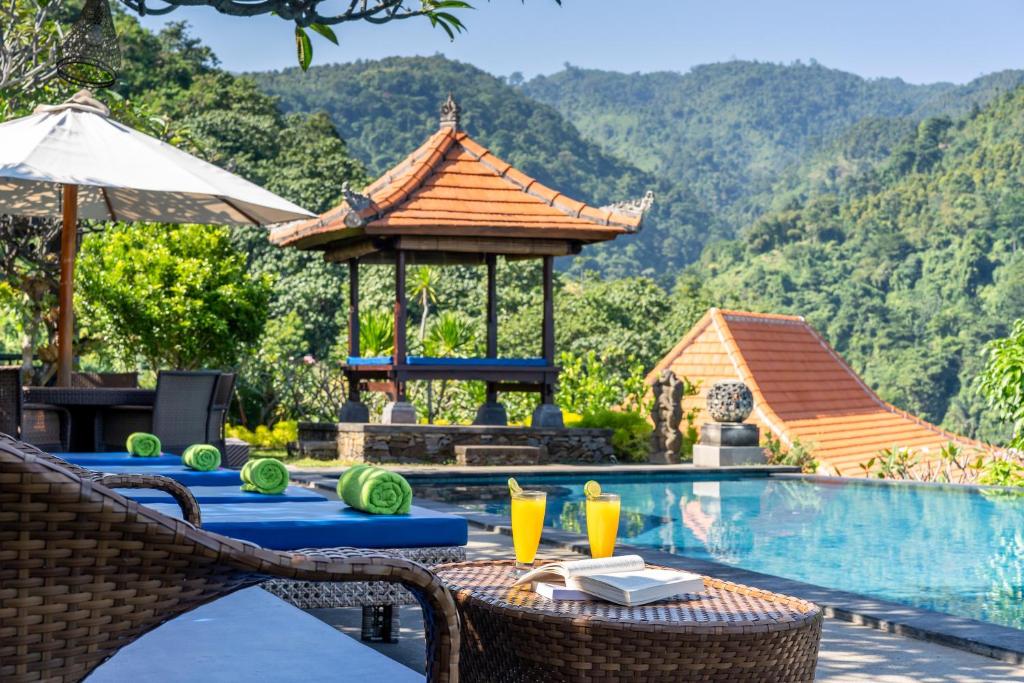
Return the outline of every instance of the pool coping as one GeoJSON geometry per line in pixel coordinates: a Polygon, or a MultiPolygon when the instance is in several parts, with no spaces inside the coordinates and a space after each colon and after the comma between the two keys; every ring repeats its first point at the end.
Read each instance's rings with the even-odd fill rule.
{"type": "MultiPolygon", "coordinates": [[[[628,464],[558,464],[515,466],[463,466],[447,465],[425,466],[421,465],[404,467],[400,464],[388,464],[387,469],[409,477],[474,479],[501,476],[548,475],[627,474],[684,473],[711,476],[724,474],[732,476],[762,475],[767,476],[800,474],[800,467],[777,465],[749,465],[714,467],[704,467],[684,463],[671,465],[628,464]]],[[[339,477],[348,467],[292,469],[291,476],[298,479],[339,477]]]]}
{"type": "MultiPolygon", "coordinates": [[[[821,606],[826,616],[896,634],[966,651],[1015,665],[1024,665],[1024,631],[1011,628],[824,587],[740,568],[713,561],[675,555],[665,551],[622,544],[618,549],[641,555],[650,563],[678,568],[807,600],[821,606]]],[[[476,527],[511,535],[510,521],[502,516],[472,511],[452,504],[429,500],[417,500],[417,505],[462,517],[476,527]]],[[[585,536],[546,526],[541,544],[583,554],[589,554],[589,545],[585,536]]],[[[337,482],[328,475],[308,479],[305,484],[334,492],[337,482]]],[[[733,475],[736,468],[721,468],[733,475]]],[[[656,471],[665,472],[664,466],[655,466],[656,471]]],[[[446,471],[447,478],[455,474],[446,471]]],[[[824,478],[837,481],[843,478],[824,478]]]]}
{"type": "Polygon", "coordinates": [[[800,479],[820,484],[831,485],[890,486],[895,487],[935,489],[965,493],[1004,493],[1019,496],[1024,495],[1020,487],[976,484],[971,483],[936,482],[912,480],[823,475],[785,472],[774,472],[769,475],[783,479],[800,479]]]}

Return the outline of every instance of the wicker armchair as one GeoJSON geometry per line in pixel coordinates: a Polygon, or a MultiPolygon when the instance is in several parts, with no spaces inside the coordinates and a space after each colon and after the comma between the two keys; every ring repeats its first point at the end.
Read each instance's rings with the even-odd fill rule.
{"type": "Polygon", "coordinates": [[[169,518],[127,499],[58,460],[9,437],[0,435],[0,540],[0,681],[78,681],[124,646],[164,622],[219,597],[274,577],[311,581],[380,581],[402,584],[416,595],[423,609],[427,635],[427,681],[458,681],[459,620],[450,594],[431,572],[417,564],[349,548],[303,555],[275,552],[203,531],[189,523],[169,518]]]}
{"type": "Polygon", "coordinates": [[[222,453],[226,453],[225,435],[224,430],[226,417],[234,390],[236,375],[232,373],[221,373],[216,382],[208,414],[207,424],[206,443],[216,446],[222,453]]]}
{"type": "Polygon", "coordinates": [[[165,450],[174,453],[179,453],[191,444],[206,443],[210,417],[209,412],[214,399],[215,387],[222,373],[211,371],[190,372],[174,371],[161,371],[158,376],[155,401],[153,408],[142,406],[114,406],[103,412],[103,441],[108,448],[123,448],[129,433],[140,431],[151,432],[159,437],[165,450]]]}
{"type": "Polygon", "coordinates": [[[59,407],[40,404],[27,404],[23,402],[22,369],[18,367],[0,367],[0,432],[20,437],[24,441],[52,450],[67,450],[70,436],[71,418],[67,410],[59,407]]]}

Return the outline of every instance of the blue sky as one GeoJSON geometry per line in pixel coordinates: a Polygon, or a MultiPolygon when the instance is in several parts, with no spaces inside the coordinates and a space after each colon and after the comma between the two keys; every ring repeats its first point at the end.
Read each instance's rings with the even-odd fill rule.
{"type": "MultiPolygon", "coordinates": [[[[870,77],[899,77],[914,83],[942,81],[964,82],[996,70],[1024,67],[1024,0],[565,0],[560,8],[551,0],[470,0],[478,8],[461,14],[470,30],[453,41],[420,18],[383,26],[344,24],[335,27],[342,42],[339,48],[314,35],[315,64],[378,58],[393,55],[431,55],[439,52],[499,75],[520,71],[529,76],[559,71],[566,62],[579,66],[624,71],[686,70],[695,65],[735,58],[779,62],[815,59],[825,65],[870,77]]],[[[188,20],[196,34],[215,49],[225,67],[233,71],[282,68],[295,65],[292,25],[273,17],[250,19],[222,16],[210,7],[180,9],[163,17],[145,17],[143,23],[155,29],[168,20],[188,20]]]]}

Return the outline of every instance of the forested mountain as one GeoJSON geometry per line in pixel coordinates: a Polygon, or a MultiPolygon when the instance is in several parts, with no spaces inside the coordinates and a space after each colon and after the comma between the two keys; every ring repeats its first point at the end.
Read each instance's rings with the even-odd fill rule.
{"type": "Polygon", "coordinates": [[[1024,315],[1024,87],[959,120],[942,117],[924,119],[882,162],[827,191],[810,192],[809,197],[762,216],[738,240],[709,246],[698,264],[680,280],[678,294],[715,304],[806,316],[882,396],[905,409],[964,433],[1001,441],[1006,435],[982,407],[971,383],[981,367],[981,345],[991,338],[1005,335],[1011,322],[1024,315]]]}
{"type": "Polygon", "coordinates": [[[564,71],[524,83],[521,89],[533,98],[556,107],[590,140],[599,141],[602,147],[645,170],[675,179],[696,193],[699,199],[733,230],[741,227],[765,208],[766,191],[774,186],[780,173],[843,136],[851,126],[867,118],[911,118],[940,114],[957,116],[1024,82],[1024,71],[1006,71],[986,76],[961,87],[951,84],[911,85],[899,79],[867,79],[814,63],[783,65],[742,60],[698,66],[685,74],[670,72],[630,74],[567,67],[564,71]]]}
{"type": "Polygon", "coordinates": [[[354,154],[377,174],[412,150],[435,128],[440,99],[451,90],[462,104],[466,129],[496,153],[541,180],[583,200],[599,203],[631,197],[653,188],[658,198],[640,236],[588,250],[571,264],[576,270],[595,269],[610,277],[644,273],[670,284],[675,272],[698,258],[706,242],[731,237],[765,210],[783,207],[791,198],[857,174],[884,156],[924,112],[957,115],[1024,80],[1024,72],[1000,72],[960,87],[952,84],[912,85],[895,78],[870,80],[815,64],[780,65],[740,61],[698,67],[687,73],[626,74],[569,68],[561,73],[524,82],[519,77],[497,78],[472,66],[437,56],[426,58],[395,58],[316,67],[304,74],[297,70],[252,74],[266,91],[279,97],[285,111],[327,111],[354,154]]]}

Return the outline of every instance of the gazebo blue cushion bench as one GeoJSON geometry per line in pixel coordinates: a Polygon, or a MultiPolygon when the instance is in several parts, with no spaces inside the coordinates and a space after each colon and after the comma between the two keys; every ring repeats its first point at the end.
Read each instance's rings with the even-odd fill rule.
{"type": "Polygon", "coordinates": [[[327,624],[255,586],[237,592],[182,615],[164,624],[123,648],[88,677],[89,683],[122,683],[133,681],[152,683],[215,683],[301,681],[380,681],[390,683],[423,683],[424,676],[365,646],[327,624]]]}
{"type": "MultiPolygon", "coordinates": [[[[280,495],[265,495],[241,490],[240,483],[232,486],[191,486],[190,490],[199,504],[238,504],[242,503],[259,504],[294,502],[312,503],[317,502],[328,502],[327,498],[313,490],[299,486],[290,486],[280,495]]],[[[147,489],[125,489],[118,492],[125,496],[144,504],[176,504],[172,496],[162,491],[147,489]]]]}
{"type": "MultiPolygon", "coordinates": [[[[409,366],[438,366],[461,367],[546,367],[547,361],[543,358],[466,358],[407,356],[406,361],[409,366]]],[[[360,357],[348,356],[347,365],[355,366],[390,365],[394,360],[390,357],[360,357]]]]}
{"type": "Polygon", "coordinates": [[[188,487],[205,486],[241,486],[240,473],[236,470],[221,469],[210,471],[196,471],[179,464],[177,465],[167,465],[145,466],[144,472],[138,467],[125,465],[111,466],[101,466],[94,468],[102,472],[117,474],[135,474],[158,475],[169,477],[188,487]]]}
{"type": "MultiPolygon", "coordinates": [[[[461,517],[413,505],[407,515],[374,515],[356,510],[339,501],[309,503],[282,502],[271,506],[260,503],[238,504],[200,504],[203,529],[234,538],[246,540],[264,547],[279,550],[295,550],[305,548],[353,547],[362,548],[402,548],[462,546],[468,543],[468,528],[466,520],[461,517]]],[[[154,504],[149,506],[163,514],[181,518],[180,508],[173,504],[154,504]]]]}
{"type": "Polygon", "coordinates": [[[130,466],[135,467],[144,466],[148,467],[155,466],[182,466],[180,455],[165,453],[159,456],[149,457],[135,457],[126,452],[111,452],[89,453],[73,452],[59,453],[54,453],[54,455],[74,464],[91,469],[99,469],[114,466],[130,466]]]}

